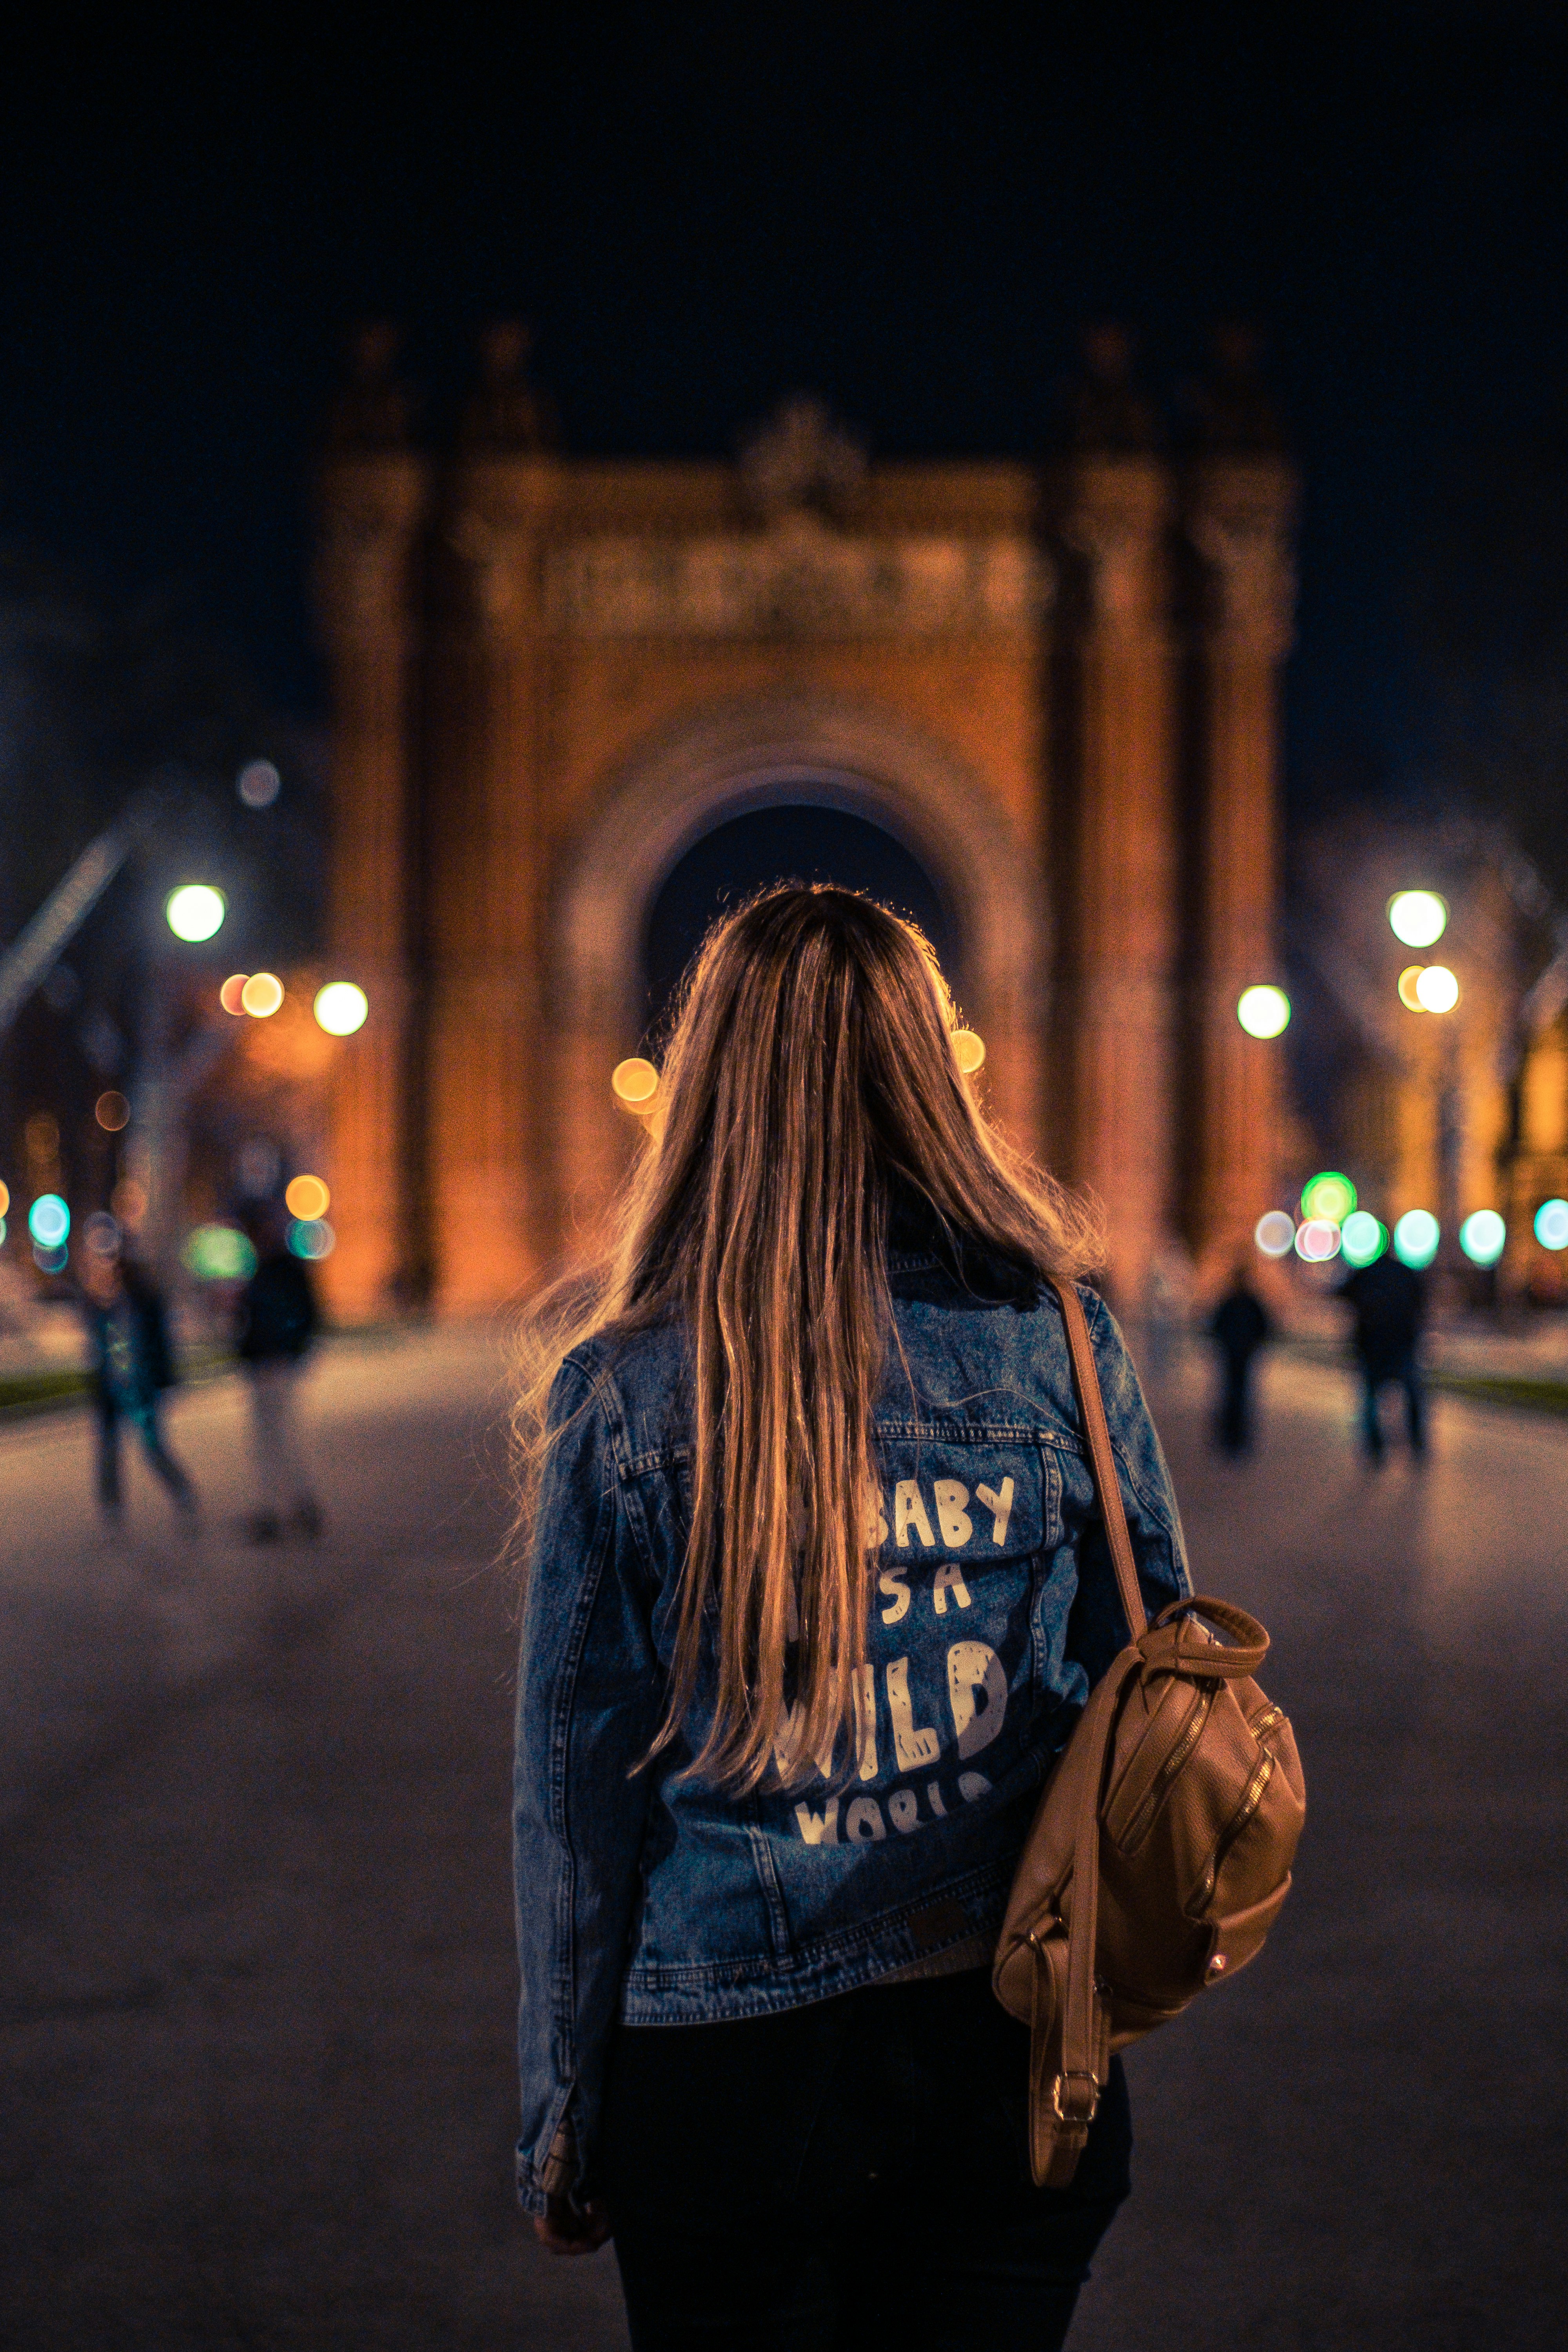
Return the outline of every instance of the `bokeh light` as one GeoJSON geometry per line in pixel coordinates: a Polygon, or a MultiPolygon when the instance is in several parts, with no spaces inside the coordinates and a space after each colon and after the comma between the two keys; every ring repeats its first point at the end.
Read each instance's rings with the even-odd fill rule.
{"type": "Polygon", "coordinates": [[[1394,1255],[1407,1266],[1419,1269],[1428,1265],[1436,1255],[1440,1239],[1441,1229],[1436,1217],[1424,1209],[1413,1209],[1401,1216],[1394,1228],[1393,1244],[1394,1255]]]}
{"type": "Polygon", "coordinates": [[[1288,1213],[1279,1210],[1266,1212],[1257,1223],[1254,1238],[1257,1247],[1266,1256],[1276,1259],[1283,1257],[1291,1251],[1295,1239],[1295,1222],[1288,1213]]]}
{"type": "Polygon", "coordinates": [[[222,1008],[228,1015],[242,1016],[246,1010],[243,1000],[243,993],[250,976],[243,972],[236,972],[227,977],[219,990],[219,1001],[222,1008]]]}
{"type": "Polygon", "coordinates": [[[1237,1013],[1239,1024],[1249,1035],[1260,1039],[1270,1039],[1281,1034],[1289,1024],[1291,1015],[1289,1001],[1284,991],[1270,983],[1247,987],[1237,1001],[1237,1013]]]}
{"type": "Polygon", "coordinates": [[[205,1281],[233,1281],[247,1279],[257,1267],[257,1254],[247,1236],[237,1227],[216,1223],[197,1227],[188,1235],[181,1253],[182,1262],[192,1274],[205,1281]]]}
{"type": "Polygon", "coordinates": [[[1357,1209],[1344,1219],[1341,1228],[1342,1252],[1348,1263],[1358,1267],[1373,1263],[1386,1249],[1389,1238],[1386,1229],[1378,1219],[1364,1210],[1357,1209]]]}
{"type": "Polygon", "coordinates": [[[983,1039],[978,1033],[969,1029],[959,1029],[953,1033],[953,1044],[961,1073],[967,1077],[977,1074],[984,1065],[986,1057],[986,1049],[983,1039]]]}
{"type": "Polygon", "coordinates": [[[1425,890],[1408,890],[1395,894],[1389,902],[1387,911],[1391,929],[1402,944],[1423,949],[1435,943],[1446,930],[1448,916],[1447,903],[1436,893],[1425,890]]]}
{"type": "Polygon", "coordinates": [[[247,1013],[258,1018],[267,1018],[276,1013],[284,1002],[285,992],[282,983],[274,974],[260,971],[247,978],[240,992],[241,1004],[247,1013]]]}
{"type": "Polygon", "coordinates": [[[1327,1218],[1310,1218],[1295,1233],[1294,1245],[1299,1255],[1310,1263],[1324,1263],[1339,1254],[1342,1244],[1341,1232],[1337,1223],[1327,1218]]]}
{"type": "Polygon", "coordinates": [[[4,1216],[8,1212],[10,1204],[10,1196],[8,1187],[0,1180],[0,1216],[4,1216]]]}
{"type": "Polygon", "coordinates": [[[69,1255],[68,1246],[64,1243],[51,1247],[34,1243],[32,1250],[33,1260],[40,1271],[47,1275],[58,1275],[65,1270],[68,1263],[69,1255]]]}
{"type": "Polygon", "coordinates": [[[318,1220],[324,1216],[330,1205],[331,1196],[327,1184],[315,1174],[302,1173],[293,1178],[286,1187],[285,1201],[292,1217],[306,1221],[318,1220]]]}
{"type": "Polygon", "coordinates": [[[1503,1218],[1492,1210],[1482,1210],[1474,1213],[1465,1219],[1460,1228],[1459,1238],[1461,1249],[1473,1263],[1483,1267],[1494,1265],[1503,1253],[1508,1232],[1503,1218]]]}
{"type": "Polygon", "coordinates": [[[313,1262],[325,1258],[335,1246],[335,1234],[331,1224],[322,1219],[306,1220],[295,1219],[289,1225],[286,1244],[291,1253],[303,1260],[313,1262]]]}
{"type": "Polygon", "coordinates": [[[1350,1179],[1338,1171],[1328,1171],[1319,1173],[1309,1181],[1301,1195],[1301,1213],[1306,1219],[1324,1218],[1339,1226],[1355,1208],[1357,1197],[1355,1186],[1350,1179]]]}
{"type": "Polygon", "coordinates": [[[1403,969],[1396,984],[1400,1002],[1410,1011],[1419,1013],[1426,1010],[1415,990],[1426,968],[1416,964],[1403,969]]]}
{"type": "Polygon", "coordinates": [[[1456,975],[1443,965],[1433,965],[1422,969],[1415,983],[1415,993],[1421,1007],[1429,1013],[1443,1013],[1452,1010],[1459,1000],[1459,989],[1456,975]]]}
{"type": "Polygon", "coordinates": [[[99,1126],[109,1133],[121,1132],[129,1123],[131,1113],[129,1102],[122,1093],[111,1089],[100,1094],[95,1105],[94,1116],[99,1126]]]}
{"type": "Polygon", "coordinates": [[[281,782],[279,772],[272,762],[265,760],[256,760],[247,763],[239,772],[236,787],[237,794],[244,804],[253,810],[270,806],[279,796],[281,782]]]}
{"type": "Polygon", "coordinates": [[[188,943],[201,943],[215,936],[224,921],[226,908],[224,894],[207,885],[184,885],[172,892],[165,902],[165,919],[174,936],[188,943]]]}
{"type": "Polygon", "coordinates": [[[44,1250],[53,1250],[66,1243],[69,1234],[71,1219],[68,1206],[61,1196],[54,1192],[45,1192],[35,1199],[28,1212],[28,1229],[33,1241],[44,1250]]]}
{"type": "Polygon", "coordinates": [[[1568,1202],[1560,1198],[1552,1198],[1542,1203],[1535,1215],[1533,1228],[1536,1238],[1544,1248],[1554,1252],[1568,1248],[1568,1202]]]}
{"type": "Polygon", "coordinates": [[[110,1196],[110,1208],[123,1226],[132,1229],[138,1227],[145,1217],[148,1204],[148,1197],[144,1185],[135,1178],[126,1177],[116,1184],[110,1196]]]}
{"type": "Polygon", "coordinates": [[[117,1255],[121,1247],[121,1233],[118,1220],[109,1212],[98,1211],[89,1214],[83,1223],[82,1237],[89,1251],[100,1256],[112,1256],[117,1255]]]}
{"type": "Polygon", "coordinates": [[[8,1228],[7,1220],[4,1215],[0,1215],[0,1245],[4,1244],[7,1235],[8,1228]]]}
{"type": "Polygon", "coordinates": [[[659,1074],[655,1065],[641,1057],[629,1057],[616,1065],[611,1075],[612,1091],[617,1102],[624,1108],[636,1112],[644,1111],[650,1106],[658,1088],[659,1074]]]}
{"type": "Polygon", "coordinates": [[[364,991],[353,982],[336,982],[323,986],[316,994],[313,1004],[314,1018],[324,1032],[336,1036],[348,1036],[363,1025],[368,1014],[368,1000],[364,991]]]}

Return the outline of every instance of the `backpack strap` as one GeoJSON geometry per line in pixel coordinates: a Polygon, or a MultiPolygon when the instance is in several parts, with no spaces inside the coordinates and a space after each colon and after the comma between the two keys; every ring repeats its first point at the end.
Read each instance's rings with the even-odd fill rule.
{"type": "Polygon", "coordinates": [[[1097,1496],[1129,1632],[1129,1642],[1091,1695],[1079,1737],[1087,1739],[1092,1758],[1079,1790],[1065,1979],[1053,2033],[1031,2032],[1031,2155],[1037,2184],[1064,2185],[1072,2179],[1098,2105],[1108,2065],[1103,2013],[1095,1985],[1100,1870],[1100,1811],[1106,1759],[1121,1687],[1144,1662],[1135,1644],[1147,1622],[1084,1307],[1072,1283],[1051,1278],[1062,1315],[1097,1496]]]}
{"type": "Polygon", "coordinates": [[[1053,1276],[1049,1278],[1061,1309],[1091,1469],[1131,1641],[1135,1641],[1147,1623],[1092,1347],[1083,1307],[1074,1284],[1053,1276]]]}

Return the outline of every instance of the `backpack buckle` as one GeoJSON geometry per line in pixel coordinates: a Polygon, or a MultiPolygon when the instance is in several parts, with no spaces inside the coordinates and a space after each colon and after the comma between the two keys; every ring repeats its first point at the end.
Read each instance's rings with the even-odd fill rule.
{"type": "Polygon", "coordinates": [[[1094,2120],[1101,2087],[1093,2073],[1075,2071],[1058,2074],[1053,2080],[1051,2089],[1051,2105],[1056,2117],[1064,2125],[1085,2127],[1094,2120]],[[1071,2113],[1063,2105],[1064,2085],[1079,2081],[1089,2086],[1083,2112],[1079,2112],[1079,2095],[1068,2094],[1071,2113]]]}

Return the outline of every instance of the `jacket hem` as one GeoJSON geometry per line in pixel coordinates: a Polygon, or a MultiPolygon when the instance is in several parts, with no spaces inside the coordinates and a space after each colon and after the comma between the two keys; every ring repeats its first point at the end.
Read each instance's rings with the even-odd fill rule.
{"type": "Polygon", "coordinates": [[[767,1954],[664,1969],[633,1960],[624,1982],[620,2016],[626,2026],[653,2026],[717,2022],[771,2014],[835,1997],[939,1958],[950,1949],[999,1935],[1016,1864],[1017,1854],[925,1891],[915,1900],[825,1943],[807,1946],[787,1963],[767,1954]]]}

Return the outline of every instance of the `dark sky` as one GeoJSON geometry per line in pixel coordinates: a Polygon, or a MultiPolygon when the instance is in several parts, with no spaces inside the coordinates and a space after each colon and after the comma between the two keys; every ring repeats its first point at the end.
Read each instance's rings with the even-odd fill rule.
{"type": "Polygon", "coordinates": [[[1426,6],[1032,11],[1047,27],[1020,35],[988,10],[704,7],[530,13],[527,32],[475,33],[476,11],[419,20],[395,13],[294,40],[214,32],[103,46],[53,16],[36,47],[10,49],[0,117],[5,233],[0,265],[0,529],[100,562],[124,585],[180,579],[293,709],[319,704],[304,593],[308,462],[346,321],[370,311],[400,316],[436,421],[458,395],[479,324],[518,311],[538,324],[537,373],[559,403],[566,446],[577,452],[720,452],[782,392],[816,388],[882,453],[1026,453],[1041,448],[1082,321],[1110,314],[1138,326],[1151,384],[1164,391],[1191,371],[1218,315],[1258,321],[1307,478],[1300,639],[1289,695],[1290,765],[1299,793],[1331,754],[1397,772],[1412,759],[1413,722],[1398,646],[1404,580],[1449,450],[1527,434],[1561,404],[1564,370],[1564,10],[1426,6]]]}

